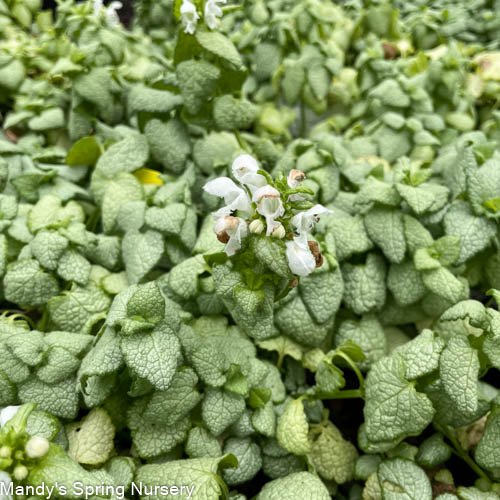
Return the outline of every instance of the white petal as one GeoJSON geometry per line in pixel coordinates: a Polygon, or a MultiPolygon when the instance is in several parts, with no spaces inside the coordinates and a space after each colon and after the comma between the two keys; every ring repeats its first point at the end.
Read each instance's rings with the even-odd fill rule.
{"type": "Polygon", "coordinates": [[[210,181],[203,186],[203,189],[210,194],[220,197],[225,197],[228,192],[242,190],[234,182],[233,180],[227,177],[220,177],[210,181]]]}
{"type": "Polygon", "coordinates": [[[322,205],[318,204],[306,211],[297,213],[291,220],[291,224],[296,230],[300,234],[310,232],[312,229],[317,217],[322,214],[328,214],[333,212],[322,205]]]}
{"type": "Polygon", "coordinates": [[[241,180],[241,176],[242,176],[248,173],[257,173],[259,167],[257,161],[251,155],[247,154],[242,154],[237,157],[234,161],[232,165],[232,171],[234,176],[237,180],[241,180]]]}
{"type": "Polygon", "coordinates": [[[295,239],[290,241],[286,241],[286,255],[289,266],[292,273],[301,276],[307,276],[315,269],[316,265],[314,257],[310,251],[306,240],[304,247],[303,240],[299,240],[295,239]]]}
{"type": "Polygon", "coordinates": [[[0,412],[0,428],[4,426],[10,419],[14,417],[20,407],[21,406],[8,406],[3,408],[0,412]]]}
{"type": "Polygon", "coordinates": [[[103,5],[103,0],[94,0],[92,5],[93,7],[93,14],[97,17],[100,13],[102,9],[103,5]]]}
{"type": "Polygon", "coordinates": [[[180,9],[181,17],[181,22],[185,29],[183,30],[187,33],[192,34],[195,32],[197,21],[200,17],[196,10],[196,8],[194,4],[188,0],[184,0],[182,4],[180,9]]]}
{"type": "Polygon", "coordinates": [[[280,192],[271,186],[269,185],[264,185],[258,189],[253,193],[252,200],[253,202],[257,202],[262,199],[260,198],[266,197],[279,198],[280,196],[280,192]]]}
{"type": "Polygon", "coordinates": [[[248,227],[246,222],[242,219],[238,218],[239,222],[237,227],[234,229],[228,229],[227,232],[229,234],[230,238],[224,250],[228,256],[234,255],[241,247],[241,242],[242,238],[246,237],[248,233],[248,227]]]}
{"type": "Polygon", "coordinates": [[[306,211],[305,214],[309,216],[318,216],[324,214],[328,214],[332,213],[332,210],[330,210],[320,204],[316,204],[316,205],[306,211]]]}

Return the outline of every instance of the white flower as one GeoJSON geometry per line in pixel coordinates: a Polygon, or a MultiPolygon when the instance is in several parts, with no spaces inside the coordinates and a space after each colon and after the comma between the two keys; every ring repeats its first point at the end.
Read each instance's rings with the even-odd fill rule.
{"type": "Polygon", "coordinates": [[[218,3],[225,4],[227,0],[206,0],[204,11],[204,16],[205,22],[210,29],[216,29],[218,22],[219,22],[217,18],[222,16],[223,13],[221,8],[218,5],[218,3]]]}
{"type": "Polygon", "coordinates": [[[117,26],[121,23],[118,15],[116,11],[122,8],[123,4],[119,1],[114,1],[106,8],[105,15],[106,23],[111,27],[117,26]]]}
{"type": "Polygon", "coordinates": [[[227,243],[224,250],[228,256],[234,255],[241,247],[241,242],[242,238],[246,237],[248,233],[247,223],[242,219],[238,217],[224,216],[217,219],[214,229],[220,242],[227,243]]]}
{"type": "Polygon", "coordinates": [[[8,406],[3,408],[0,412],[0,428],[4,426],[10,419],[14,417],[20,407],[21,406],[8,406]]]}
{"type": "MultiPolygon", "coordinates": [[[[0,486],[4,492],[7,492],[12,481],[8,473],[4,471],[0,471],[0,481],[3,485],[4,486],[0,486]]],[[[1,493],[0,496],[0,500],[12,500],[12,495],[6,494],[2,495],[1,493]]]]}
{"type": "Polygon", "coordinates": [[[286,255],[289,266],[292,273],[301,276],[308,276],[316,267],[316,260],[310,250],[307,239],[302,237],[301,237],[286,241],[286,255]]]}
{"type": "Polygon", "coordinates": [[[256,190],[252,197],[252,201],[257,202],[257,212],[265,218],[267,227],[266,236],[270,236],[274,229],[278,227],[281,223],[275,220],[276,219],[284,214],[284,209],[283,204],[280,198],[280,192],[268,184],[256,190]]]}
{"type": "Polygon", "coordinates": [[[246,154],[242,154],[235,159],[232,165],[232,171],[235,178],[242,184],[248,186],[252,194],[260,187],[265,186],[267,183],[266,179],[263,175],[256,173],[259,169],[257,161],[250,155],[246,154]]]}
{"type": "Polygon", "coordinates": [[[194,4],[188,0],[183,0],[180,10],[181,16],[181,21],[184,28],[185,33],[194,34],[196,27],[197,22],[200,16],[197,12],[194,4]]]}
{"type": "Polygon", "coordinates": [[[250,200],[245,190],[239,187],[228,177],[220,177],[210,181],[202,188],[208,193],[224,199],[226,206],[218,210],[213,216],[217,219],[223,216],[227,216],[231,214],[231,212],[238,210],[250,216],[252,211],[250,200]]]}
{"type": "Polygon", "coordinates": [[[103,7],[103,0],[93,0],[92,5],[93,10],[93,14],[98,17],[103,7]]]}
{"type": "Polygon", "coordinates": [[[321,205],[317,204],[310,209],[297,214],[291,219],[291,223],[295,228],[299,235],[305,235],[313,229],[314,223],[319,221],[319,215],[332,213],[332,211],[321,205]]]}
{"type": "Polygon", "coordinates": [[[30,438],[26,444],[25,447],[26,454],[31,458],[39,458],[44,456],[48,452],[49,448],[49,443],[47,439],[41,436],[35,436],[30,438]]]}

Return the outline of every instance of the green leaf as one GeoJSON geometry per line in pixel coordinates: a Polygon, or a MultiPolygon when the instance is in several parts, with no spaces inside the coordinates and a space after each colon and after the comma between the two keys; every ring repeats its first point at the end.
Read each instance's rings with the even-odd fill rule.
{"type": "Polygon", "coordinates": [[[104,463],[110,456],[114,448],[113,440],[115,433],[115,429],[109,416],[105,410],[101,408],[95,408],[88,413],[81,421],[69,424],[66,429],[69,444],[68,455],[79,463],[89,465],[96,465],[104,463]]]}
{"type": "Polygon", "coordinates": [[[61,295],[55,296],[48,301],[47,306],[51,322],[56,328],[70,332],[89,333],[97,322],[105,318],[107,310],[111,301],[109,297],[99,288],[94,284],[90,284],[85,288],[79,287],[75,287],[70,291],[65,292],[61,295]]]}
{"type": "Polygon", "coordinates": [[[109,147],[99,158],[96,165],[96,169],[98,169],[108,177],[112,177],[121,172],[133,172],[144,166],[149,156],[149,148],[148,143],[145,137],[139,134],[134,133],[109,147]]]}
{"type": "Polygon", "coordinates": [[[40,230],[30,244],[33,255],[44,268],[51,270],[56,270],[59,260],[68,246],[68,240],[57,232],[52,230],[40,230]]]}
{"type": "Polygon", "coordinates": [[[500,473],[500,451],[497,445],[498,441],[500,438],[500,406],[495,406],[488,416],[484,432],[479,441],[475,450],[474,456],[479,466],[484,468],[492,472],[494,477],[498,477],[500,473]]]}
{"type": "Polygon", "coordinates": [[[143,188],[139,181],[133,175],[123,172],[115,176],[113,180],[109,181],[104,189],[102,201],[102,219],[104,232],[109,233],[113,231],[121,207],[127,203],[135,201],[139,201],[143,199],[143,188]]]}
{"type": "Polygon", "coordinates": [[[393,353],[400,353],[403,357],[405,361],[406,367],[405,377],[409,380],[413,380],[430,373],[437,369],[439,365],[440,355],[444,348],[445,344],[443,340],[430,330],[424,329],[418,336],[401,346],[394,349],[393,353]]]}
{"type": "Polygon", "coordinates": [[[337,268],[334,272],[318,272],[301,278],[299,282],[299,291],[303,301],[314,320],[318,323],[324,323],[333,317],[337,312],[341,302],[344,289],[344,285],[340,269],[337,268]]]}
{"type": "Polygon", "coordinates": [[[371,253],[367,255],[366,264],[354,265],[346,263],[342,267],[342,271],[345,287],[344,295],[343,299],[348,308],[357,314],[361,314],[380,309],[384,305],[386,292],[385,281],[385,276],[386,272],[384,260],[378,255],[371,253]]]}
{"type": "Polygon", "coordinates": [[[245,400],[240,396],[230,392],[212,388],[208,388],[205,392],[205,396],[202,403],[202,415],[204,423],[210,432],[215,436],[219,436],[222,432],[239,418],[245,409],[245,400]]]}
{"type": "Polygon", "coordinates": [[[31,130],[38,131],[43,131],[63,127],[65,123],[64,113],[62,109],[58,108],[50,108],[41,112],[41,114],[37,116],[32,118],[28,121],[28,125],[31,130]]]}
{"type": "Polygon", "coordinates": [[[456,263],[461,264],[487,247],[491,238],[496,234],[496,227],[493,221],[483,217],[478,217],[474,215],[468,203],[463,201],[456,201],[451,206],[444,218],[444,227],[447,235],[457,235],[460,239],[460,256],[456,263]]]}
{"type": "Polygon", "coordinates": [[[61,418],[72,419],[76,417],[78,410],[78,396],[76,390],[76,380],[72,377],[53,384],[47,384],[34,377],[32,377],[18,387],[20,402],[33,402],[37,403],[37,409],[50,413],[61,418]]]}
{"type": "Polygon", "coordinates": [[[307,472],[295,472],[278,479],[268,482],[257,496],[255,500],[279,500],[285,497],[289,500],[331,500],[331,496],[327,488],[319,478],[311,473],[307,472]]]}
{"type": "Polygon", "coordinates": [[[383,461],[379,466],[377,474],[384,499],[391,500],[430,500],[433,498],[431,485],[428,477],[424,471],[413,462],[409,460],[399,458],[383,461]]]}
{"type": "Polygon", "coordinates": [[[39,306],[43,305],[52,297],[58,294],[59,288],[57,281],[53,276],[44,272],[36,260],[28,259],[18,261],[10,266],[5,275],[3,281],[4,291],[6,299],[14,303],[27,306],[39,306]]]}
{"type": "Polygon", "coordinates": [[[160,260],[164,251],[164,245],[162,237],[158,232],[149,230],[142,234],[136,230],[132,230],[127,232],[122,241],[122,253],[128,280],[129,283],[139,283],[154,267],[160,260]]]}
{"type": "Polygon", "coordinates": [[[310,456],[318,474],[323,478],[327,480],[333,480],[338,484],[342,484],[353,479],[355,464],[358,457],[357,451],[354,445],[343,438],[341,433],[332,422],[328,421],[318,429],[314,428],[311,433],[312,441],[310,456]]]}
{"type": "Polygon", "coordinates": [[[302,398],[298,399],[292,399],[288,402],[282,415],[279,417],[277,427],[277,438],[280,445],[286,450],[296,455],[303,455],[310,452],[311,446],[308,440],[308,435],[309,427],[305,413],[302,398]]]}
{"type": "Polygon", "coordinates": [[[141,84],[137,84],[132,87],[128,95],[128,111],[130,115],[141,111],[143,112],[156,113],[167,113],[182,105],[183,101],[182,97],[166,90],[160,90],[146,87],[141,84]]]}
{"type": "Polygon", "coordinates": [[[378,99],[385,105],[397,107],[406,107],[410,105],[410,98],[402,89],[396,80],[392,79],[385,79],[369,92],[369,97],[378,99]]]}
{"type": "Polygon", "coordinates": [[[231,454],[235,456],[238,462],[238,466],[224,469],[223,473],[223,477],[227,484],[232,486],[244,483],[252,480],[261,468],[262,464],[262,460],[260,447],[249,438],[244,438],[232,437],[225,441],[223,452],[225,454],[231,454]]]}
{"type": "Polygon", "coordinates": [[[417,302],[424,297],[426,290],[420,274],[411,261],[405,261],[398,264],[391,264],[387,278],[387,287],[392,293],[397,303],[402,306],[406,306],[417,302]]]}
{"type": "Polygon", "coordinates": [[[175,375],[168,390],[164,391],[155,391],[152,395],[143,414],[144,418],[154,423],[163,424],[166,414],[170,423],[174,423],[187,416],[192,409],[196,406],[201,399],[200,395],[196,389],[198,378],[193,370],[189,368],[185,368],[178,371],[175,375]]]}
{"type": "Polygon", "coordinates": [[[30,436],[41,436],[46,438],[47,440],[52,441],[61,429],[61,425],[56,417],[46,412],[36,410],[31,412],[27,420],[26,431],[30,436]]]}
{"type": "Polygon", "coordinates": [[[66,250],[65,252],[59,260],[57,272],[60,277],[67,281],[73,281],[80,285],[86,285],[89,279],[91,269],[91,265],[84,256],[74,250],[66,250]]]}
{"type": "Polygon", "coordinates": [[[396,355],[383,358],[373,365],[366,379],[366,401],[364,411],[368,438],[372,441],[389,441],[420,433],[432,420],[434,413],[433,406],[425,394],[417,392],[414,382],[409,382],[406,378],[406,363],[401,355],[396,355]]]}
{"type": "Polygon", "coordinates": [[[406,241],[404,235],[404,231],[402,215],[400,211],[385,207],[375,207],[365,217],[365,225],[369,238],[381,248],[385,255],[391,262],[400,263],[404,258],[406,250],[406,241]]]}
{"type": "Polygon", "coordinates": [[[220,70],[215,66],[203,60],[190,60],[182,62],[178,65],[176,71],[179,85],[186,109],[189,113],[194,114],[199,112],[203,104],[213,93],[220,75],[220,70]]]}
{"type": "Polygon", "coordinates": [[[222,450],[218,440],[205,429],[202,427],[193,427],[189,432],[185,447],[186,454],[191,458],[206,458],[211,457],[216,458],[222,456],[222,450]]]}
{"type": "Polygon", "coordinates": [[[196,30],[195,37],[201,47],[221,60],[233,68],[240,71],[244,69],[244,65],[241,56],[231,40],[218,31],[212,31],[196,30]]]}
{"type": "Polygon", "coordinates": [[[359,320],[345,320],[339,326],[334,338],[335,346],[339,347],[346,341],[350,340],[360,347],[366,359],[357,363],[362,370],[368,370],[372,365],[386,354],[387,344],[383,327],[375,317],[370,315],[366,315],[359,320]]]}
{"type": "Polygon", "coordinates": [[[165,123],[159,120],[154,119],[149,121],[146,125],[144,132],[149,144],[154,159],[168,170],[180,174],[184,169],[186,161],[191,151],[191,140],[184,124],[179,119],[172,119],[165,123]]]}
{"type": "Polygon", "coordinates": [[[258,260],[262,262],[275,273],[285,278],[291,278],[292,276],[285,254],[285,245],[284,241],[263,236],[256,236],[251,239],[251,248],[258,260]]]}
{"type": "Polygon", "coordinates": [[[451,338],[441,354],[439,365],[440,375],[444,390],[454,402],[461,413],[465,416],[469,416],[474,415],[478,408],[478,389],[477,384],[480,366],[479,363],[478,353],[475,349],[471,348],[466,338],[456,335],[451,338]]]}
{"type": "Polygon", "coordinates": [[[456,277],[447,269],[443,267],[439,267],[439,268],[426,271],[422,273],[422,279],[427,289],[449,302],[453,304],[465,299],[468,295],[468,286],[456,277]]]}
{"type": "Polygon", "coordinates": [[[140,457],[145,458],[152,458],[172,451],[177,445],[185,440],[189,429],[191,425],[190,419],[184,418],[172,423],[168,422],[164,419],[160,422],[146,418],[144,414],[148,401],[139,399],[128,409],[127,416],[127,424],[131,431],[133,443],[140,457]]]}
{"type": "Polygon", "coordinates": [[[97,161],[101,153],[101,149],[99,144],[95,137],[91,136],[92,137],[85,137],[77,141],[71,148],[66,157],[66,163],[71,166],[77,166],[84,165],[93,166],[97,161]]]}
{"type": "Polygon", "coordinates": [[[122,337],[121,342],[121,349],[126,363],[132,372],[141,377],[145,378],[159,390],[168,390],[177,369],[181,356],[180,345],[178,339],[169,326],[165,324],[161,324],[150,332],[141,332],[131,336],[122,337]]]}
{"type": "MultiPolygon", "coordinates": [[[[136,481],[150,487],[165,485],[169,487],[179,485],[178,491],[182,497],[194,500],[208,500],[220,498],[227,489],[218,475],[220,470],[227,467],[233,467],[237,465],[237,459],[232,455],[226,455],[216,458],[208,458],[186,459],[160,464],[143,465],[137,469],[136,481]]],[[[142,495],[140,499],[159,500],[166,500],[170,495],[156,494],[158,495],[142,495]]]]}
{"type": "Polygon", "coordinates": [[[442,434],[436,433],[430,437],[423,441],[419,448],[416,458],[416,462],[423,467],[432,468],[437,466],[447,461],[451,455],[451,448],[445,443],[442,434]]]}

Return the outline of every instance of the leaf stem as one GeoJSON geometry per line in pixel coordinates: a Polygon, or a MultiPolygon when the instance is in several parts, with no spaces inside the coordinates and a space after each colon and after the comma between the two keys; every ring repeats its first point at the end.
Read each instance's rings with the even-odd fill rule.
{"type": "Polygon", "coordinates": [[[440,429],[450,441],[452,443],[453,447],[451,451],[458,457],[468,464],[471,469],[480,477],[484,479],[489,479],[487,475],[471,458],[468,453],[463,449],[455,436],[447,429],[440,428],[440,429]]]}
{"type": "Polygon", "coordinates": [[[362,395],[360,397],[364,398],[365,389],[364,384],[365,386],[364,378],[361,372],[357,366],[351,359],[351,358],[341,351],[337,351],[339,352],[335,352],[334,357],[338,356],[344,359],[349,365],[355,373],[358,379],[359,383],[359,391],[362,395]]]}
{"type": "Polygon", "coordinates": [[[363,392],[359,389],[353,389],[349,390],[344,390],[322,397],[321,395],[318,399],[355,399],[359,398],[363,399],[365,397],[364,396],[363,392]]]}

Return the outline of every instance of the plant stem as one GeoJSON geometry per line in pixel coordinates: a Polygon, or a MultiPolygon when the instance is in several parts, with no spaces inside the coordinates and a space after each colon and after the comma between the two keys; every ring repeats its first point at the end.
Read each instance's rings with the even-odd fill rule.
{"type": "Polygon", "coordinates": [[[468,453],[463,449],[458,441],[454,435],[446,429],[439,428],[450,441],[453,445],[452,452],[458,457],[468,464],[471,469],[480,477],[484,479],[489,479],[485,472],[471,459],[468,453]]]}

